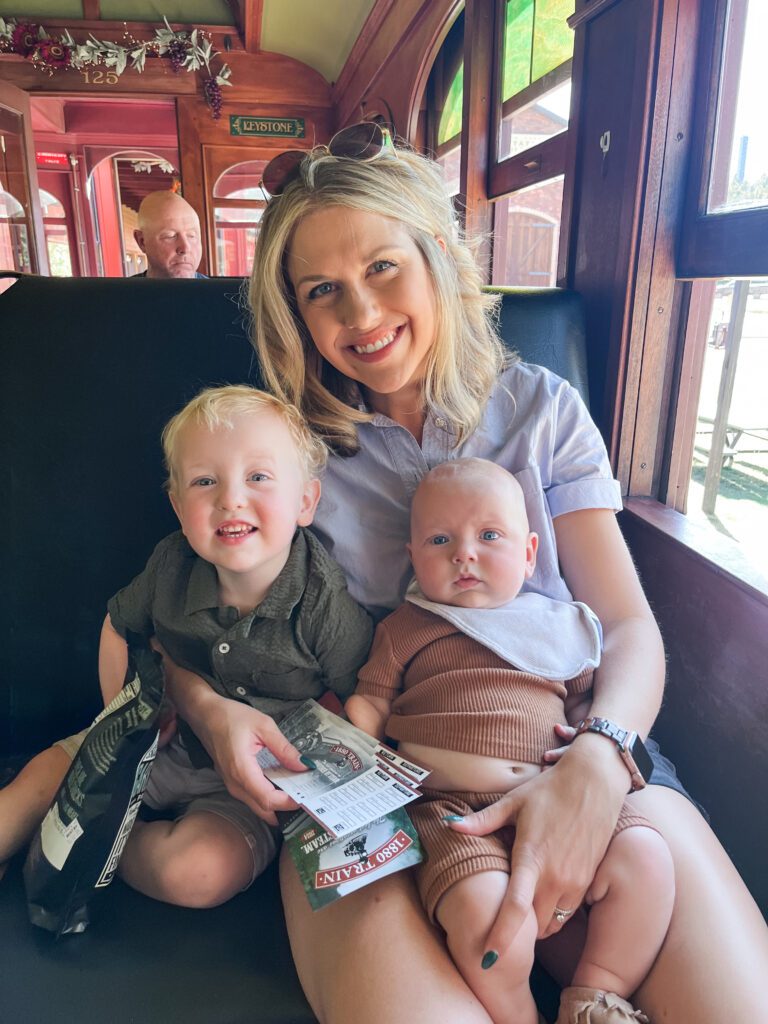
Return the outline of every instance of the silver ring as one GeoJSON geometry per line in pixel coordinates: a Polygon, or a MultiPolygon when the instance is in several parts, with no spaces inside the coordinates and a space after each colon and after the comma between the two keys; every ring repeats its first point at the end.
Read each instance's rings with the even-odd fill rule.
{"type": "Polygon", "coordinates": [[[562,926],[569,917],[573,915],[574,911],[573,909],[564,909],[556,906],[554,910],[553,917],[562,926]]]}

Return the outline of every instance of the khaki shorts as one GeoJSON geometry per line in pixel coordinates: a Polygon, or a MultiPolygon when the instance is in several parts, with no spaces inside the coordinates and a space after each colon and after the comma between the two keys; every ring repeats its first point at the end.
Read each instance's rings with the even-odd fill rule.
{"type": "MultiPolygon", "coordinates": [[[[407,809],[417,831],[426,855],[426,860],[416,867],[416,880],[423,905],[431,921],[436,924],[435,911],[440,899],[455,882],[484,871],[495,870],[510,874],[510,854],[515,834],[514,827],[508,826],[486,836],[467,835],[454,831],[443,821],[443,817],[450,814],[464,816],[492,804],[502,797],[503,793],[447,792],[422,787],[423,798],[407,809]]],[[[614,832],[614,836],[628,827],[642,825],[653,828],[646,819],[625,802],[622,808],[614,832]]]]}
{"type": "MultiPolygon", "coordinates": [[[[243,836],[250,849],[253,861],[253,871],[247,887],[263,872],[276,855],[280,833],[278,829],[267,824],[246,805],[229,794],[222,780],[213,768],[195,768],[191,763],[185,748],[177,734],[168,745],[157,753],[143,798],[144,804],[153,810],[170,811],[177,822],[192,813],[209,813],[217,815],[234,825],[243,836]]],[[[88,729],[53,744],[64,750],[74,760],[88,729]]]]}

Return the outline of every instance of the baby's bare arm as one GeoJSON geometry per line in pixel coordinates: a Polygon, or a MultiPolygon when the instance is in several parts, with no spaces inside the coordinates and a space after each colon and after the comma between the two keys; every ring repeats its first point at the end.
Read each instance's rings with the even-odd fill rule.
{"type": "Polygon", "coordinates": [[[352,724],[378,739],[383,739],[385,734],[385,726],[390,714],[391,702],[383,698],[372,696],[365,696],[354,694],[347,699],[345,710],[352,724]]]}

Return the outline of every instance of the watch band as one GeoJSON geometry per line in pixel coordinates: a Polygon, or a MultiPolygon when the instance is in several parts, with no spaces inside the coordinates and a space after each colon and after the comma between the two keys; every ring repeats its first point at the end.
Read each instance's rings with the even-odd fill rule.
{"type": "Polygon", "coordinates": [[[612,722],[602,717],[593,716],[582,720],[576,727],[576,736],[586,732],[590,732],[605,736],[614,743],[630,775],[631,783],[630,793],[646,787],[650,773],[649,765],[650,759],[642,741],[636,732],[624,729],[612,722]],[[638,759],[643,763],[643,769],[638,764],[638,759]]]}

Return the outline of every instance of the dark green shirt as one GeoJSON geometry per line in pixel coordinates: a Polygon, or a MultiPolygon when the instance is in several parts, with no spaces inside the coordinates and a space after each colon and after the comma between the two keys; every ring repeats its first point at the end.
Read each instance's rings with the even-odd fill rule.
{"type": "MultiPolygon", "coordinates": [[[[143,571],[107,603],[113,627],[123,637],[128,629],[147,637],[155,634],[175,663],[203,677],[220,694],[246,703],[278,720],[306,698],[318,698],[328,689],[344,700],[355,688],[358,669],[366,661],[372,638],[371,617],[350,597],[342,571],[310,532],[298,528],[287,562],[260,605],[242,618],[236,608],[219,604],[218,579],[215,567],[195,554],[180,531],[159,542],[143,571]]],[[[200,767],[211,762],[183,722],[182,734],[193,762],[200,767]]]]}

